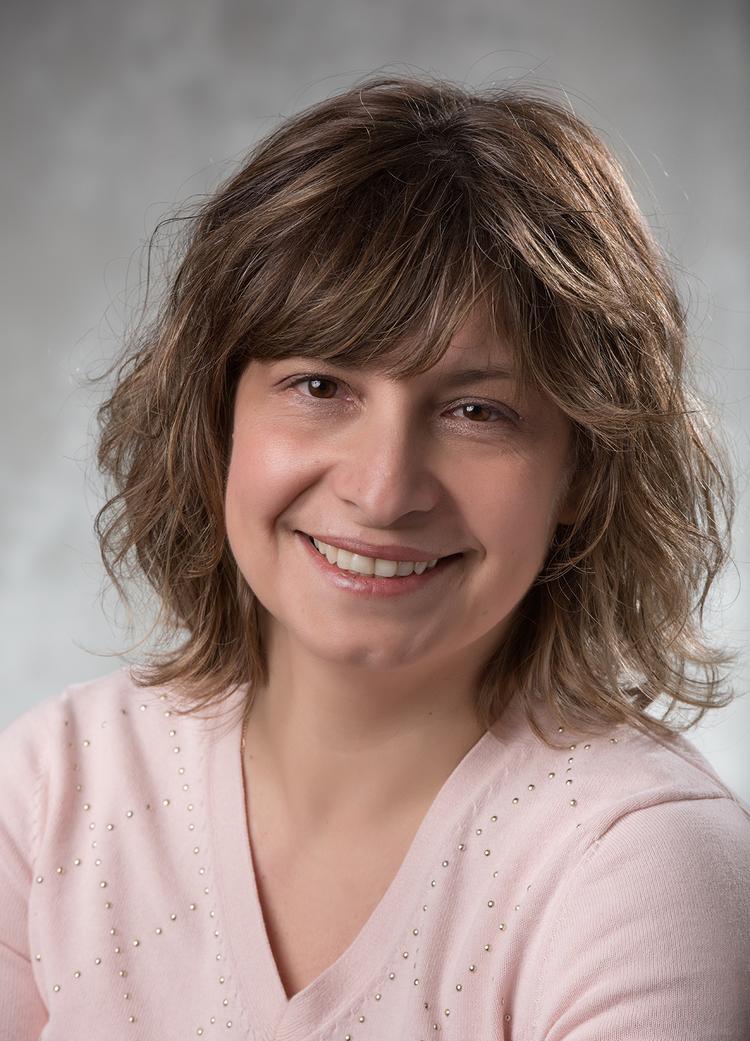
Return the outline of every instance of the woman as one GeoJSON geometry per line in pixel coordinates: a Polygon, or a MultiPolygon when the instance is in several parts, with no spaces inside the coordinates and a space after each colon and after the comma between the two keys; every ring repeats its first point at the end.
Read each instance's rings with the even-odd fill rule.
{"type": "Polygon", "coordinates": [[[702,639],[702,604],[726,557],[732,493],[721,455],[684,381],[685,316],[666,267],[614,159],[592,130],[560,103],[524,87],[480,92],[429,79],[375,77],[282,123],[197,213],[160,313],[126,355],[100,416],[99,463],[114,487],[96,522],[106,568],[121,591],[126,577],[145,576],[158,597],[161,650],[139,666],[70,689],[28,711],[3,733],[0,835],[2,1036],[20,1039],[229,1037],[374,1041],[435,1037],[561,1041],[746,1038],[749,1024],[750,808],[731,792],[657,701],[670,709],[723,707],[720,667],[730,659],[702,639]]]}

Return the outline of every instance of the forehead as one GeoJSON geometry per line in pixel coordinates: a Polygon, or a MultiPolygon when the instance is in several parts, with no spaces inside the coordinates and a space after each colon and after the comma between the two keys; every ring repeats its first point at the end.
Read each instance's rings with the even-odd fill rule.
{"type": "Polygon", "coordinates": [[[473,318],[459,327],[445,353],[434,365],[431,370],[437,373],[469,367],[479,370],[497,370],[498,374],[503,373],[511,374],[515,367],[514,351],[506,339],[492,330],[487,319],[473,318]]]}
{"type": "MultiPolygon", "coordinates": [[[[511,378],[520,374],[519,359],[508,338],[500,332],[494,330],[489,319],[484,313],[475,312],[472,316],[457,327],[448,345],[439,357],[427,367],[421,367],[416,375],[405,378],[419,382],[436,380],[440,382],[452,376],[463,376],[456,383],[466,383],[488,376],[499,378],[511,378]]],[[[394,354],[404,357],[410,354],[418,355],[425,346],[424,334],[417,333],[394,345],[394,349],[385,351],[380,359],[376,357],[364,365],[352,363],[351,368],[374,372],[388,371],[394,354]]],[[[346,366],[346,362],[337,357],[336,363],[346,366]]]]}
{"type": "MultiPolygon", "coordinates": [[[[486,392],[511,393],[518,404],[528,408],[542,405],[551,406],[552,402],[536,383],[526,365],[521,351],[516,348],[507,334],[494,326],[490,318],[483,312],[474,312],[472,316],[457,327],[446,349],[432,364],[406,379],[429,388],[438,387],[459,392],[473,387],[479,392],[485,384],[486,392]]],[[[420,349],[417,341],[415,349],[420,349]]]]}
{"type": "Polygon", "coordinates": [[[455,313],[442,318],[434,314],[429,322],[386,343],[369,340],[366,332],[353,336],[346,345],[324,336],[318,345],[301,338],[299,349],[286,343],[282,349],[266,343],[239,364],[239,374],[241,383],[253,372],[259,375],[264,369],[273,372],[276,364],[295,362],[326,362],[343,372],[346,378],[372,377],[428,390],[451,389],[461,390],[472,385],[506,384],[519,402],[532,402],[540,397],[540,390],[521,350],[516,347],[510,334],[486,305],[475,303],[461,318],[455,313]]]}

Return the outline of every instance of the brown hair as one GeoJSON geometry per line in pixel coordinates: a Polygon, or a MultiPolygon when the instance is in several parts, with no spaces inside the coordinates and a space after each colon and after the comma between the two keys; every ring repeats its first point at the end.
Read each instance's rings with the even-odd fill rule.
{"type": "Polygon", "coordinates": [[[720,695],[720,669],[733,655],[708,646],[702,634],[706,595],[725,562],[733,511],[731,478],[724,456],[685,380],[686,318],[665,262],[611,153],[587,124],[539,88],[507,86],[478,91],[427,77],[375,76],[284,121],[255,147],[241,167],[188,220],[183,250],[158,312],[115,365],[115,389],[99,410],[98,464],[115,486],[94,523],[107,573],[125,599],[124,580],[141,574],[157,594],[164,642],[141,669],[139,683],[173,686],[188,712],[268,679],[256,598],[242,577],[227,544],[223,511],[235,385],[247,361],[297,355],[363,364],[377,360],[392,377],[422,373],[441,357],[459,327],[479,304],[516,349],[521,379],[548,394],[573,423],[576,473],[582,491],[576,523],[557,529],[543,570],[515,611],[512,627],[483,670],[474,705],[484,727],[493,723],[510,694],[518,694],[539,736],[531,702],[542,695],[561,724],[588,732],[625,721],[663,738],[680,729],[668,717],[681,704],[705,710],[729,704],[733,694],[720,695]],[[661,696],[670,700],[662,722],[646,711],[661,696]]]}

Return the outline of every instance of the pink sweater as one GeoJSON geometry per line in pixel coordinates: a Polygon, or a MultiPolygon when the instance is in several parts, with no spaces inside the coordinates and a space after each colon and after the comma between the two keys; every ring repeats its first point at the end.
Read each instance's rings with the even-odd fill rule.
{"type": "Polygon", "coordinates": [[[168,694],[135,688],[126,671],[71,688],[29,710],[0,735],[0,1037],[4,1041],[182,1041],[242,1038],[265,1041],[743,1041],[750,1038],[750,808],[727,788],[691,743],[681,736],[663,744],[622,726],[603,736],[552,735],[566,746],[552,751],[534,736],[514,703],[458,764],[432,803],[393,882],[352,945],[314,981],[288,1001],[272,957],[258,900],[245,818],[237,692],[219,724],[172,714],[168,694]]]}

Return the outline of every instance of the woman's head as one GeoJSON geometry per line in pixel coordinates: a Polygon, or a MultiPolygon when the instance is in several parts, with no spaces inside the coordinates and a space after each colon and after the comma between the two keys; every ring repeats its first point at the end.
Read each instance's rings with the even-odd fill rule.
{"type": "Polygon", "coordinates": [[[493,529],[464,530],[450,488],[464,492],[459,456],[479,479],[498,483],[476,491],[501,517],[510,475],[525,472],[520,462],[533,420],[497,436],[474,417],[448,429],[444,404],[490,399],[520,414],[533,401],[546,424],[535,459],[549,512],[533,526],[503,622],[476,686],[477,716],[488,726],[510,694],[545,697],[567,720],[642,723],[644,709],[661,693],[702,708],[716,697],[716,666],[726,658],[702,644],[696,611],[726,556],[719,515],[729,522],[731,499],[711,438],[684,386],[685,317],[669,274],[616,162],[594,132],[564,106],[524,87],[476,91],[429,79],[375,77],[282,123],[193,217],[184,254],[159,315],[119,368],[117,386],[101,410],[100,466],[115,480],[115,494],[96,519],[105,563],[115,581],[131,566],[145,574],[163,604],[162,622],[184,634],[183,645],[152,660],[148,682],[176,682],[192,705],[217,697],[237,683],[267,680],[258,598],[247,580],[258,555],[231,504],[253,505],[248,468],[230,470],[236,404],[255,449],[263,443],[262,415],[270,422],[265,458],[274,455],[273,431],[293,434],[277,470],[290,480],[280,500],[283,522],[314,523],[334,535],[346,519],[373,544],[396,542],[467,553],[488,542],[498,555],[498,578],[511,566],[493,529]],[[328,406],[329,425],[273,393],[271,381],[307,372],[347,381],[347,405],[328,406]],[[409,461],[394,432],[382,460],[382,483],[356,483],[351,457],[378,459],[377,444],[366,440],[389,412],[417,439],[411,491],[387,460],[409,461]],[[475,368],[503,362],[513,369],[513,381],[470,384],[468,393],[438,394],[436,379],[466,348],[475,368]],[[709,672],[703,683],[685,675],[696,664],[709,672]]]}
{"type": "Polygon", "coordinates": [[[230,549],[243,578],[268,613],[276,652],[287,663],[315,659],[378,672],[377,685],[393,687],[392,670],[402,669],[403,686],[426,681],[435,698],[437,679],[449,675],[458,698],[471,683],[460,679],[498,646],[512,613],[541,570],[556,527],[575,516],[567,497],[572,458],[571,424],[555,404],[529,388],[522,398],[513,375],[513,351],[493,337],[486,321],[476,317],[460,328],[442,359],[420,376],[390,378],[379,367],[317,361],[301,356],[247,364],[235,391],[232,445],[225,497],[226,530],[230,549]],[[339,568],[368,567],[372,559],[384,563],[382,589],[339,568]],[[402,582],[389,574],[408,561],[421,562],[422,578],[402,582]],[[332,547],[357,553],[361,560],[331,559],[332,547]],[[326,564],[310,538],[328,547],[326,564]]]}

